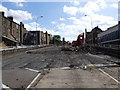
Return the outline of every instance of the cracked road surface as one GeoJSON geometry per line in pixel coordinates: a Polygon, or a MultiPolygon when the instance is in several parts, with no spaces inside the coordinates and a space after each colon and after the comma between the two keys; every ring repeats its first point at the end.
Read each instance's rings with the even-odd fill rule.
{"type": "Polygon", "coordinates": [[[117,83],[115,81],[108,77],[106,75],[99,71],[95,69],[89,70],[76,69],[72,70],[66,70],[56,69],[52,69],[49,74],[48,74],[42,78],[38,84],[37,83],[36,88],[118,88],[117,83]]]}
{"type": "MultiPolygon", "coordinates": [[[[38,72],[35,72],[35,70],[42,71],[40,72],[41,74],[44,69],[50,69],[50,71],[49,73],[44,75],[37,83],[38,83],[36,87],[40,89],[43,85],[47,85],[43,87],[52,87],[52,88],[56,87],[60,88],[62,87],[67,88],[71,87],[78,88],[91,88],[93,87],[104,88],[108,87],[107,88],[111,87],[112,88],[116,88],[118,87],[118,83],[116,82],[108,76],[98,70],[98,68],[93,68],[85,70],[81,69],[77,69],[63,70],[59,69],[62,67],[77,66],[82,66],[92,64],[114,64],[114,63],[110,61],[120,61],[119,59],[105,55],[93,55],[89,53],[82,51],[77,52],[67,51],[61,51],[61,47],[54,46],[48,47],[28,51],[10,56],[3,57],[2,61],[3,79],[3,83],[11,88],[26,88],[38,74],[38,72]],[[66,85],[61,84],[59,83],[62,82],[66,85]],[[32,70],[25,69],[28,68],[32,70]],[[56,68],[57,68],[57,70],[53,70],[56,68]]],[[[118,74],[119,67],[101,67],[101,69],[108,73],[111,76],[115,79],[118,80],[119,72],[118,74]]]]}

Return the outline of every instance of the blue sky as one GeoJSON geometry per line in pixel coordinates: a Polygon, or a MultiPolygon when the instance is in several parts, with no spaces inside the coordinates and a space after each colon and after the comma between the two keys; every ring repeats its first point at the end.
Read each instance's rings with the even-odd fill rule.
{"type": "Polygon", "coordinates": [[[37,30],[46,31],[51,34],[53,35],[58,34],[62,36],[60,37],[64,37],[67,39],[65,40],[71,41],[77,39],[77,35],[78,35],[83,32],[86,27],[88,31],[91,31],[92,26],[94,26],[92,27],[98,26],[103,30],[105,30],[111,26],[117,24],[118,18],[118,3],[116,2],[106,2],[103,0],[96,0],[96,2],[90,2],[92,1],[84,2],[73,1],[67,2],[19,2],[25,0],[20,0],[13,2],[14,0],[10,0],[7,2],[3,2],[1,6],[0,4],[0,11],[5,11],[6,15],[7,16],[11,15],[14,17],[14,21],[19,23],[21,21],[24,23],[27,30],[36,30],[36,25],[37,23],[37,30]],[[43,16],[43,18],[39,18],[36,23],[36,18],[42,16],[43,16]],[[91,27],[91,21],[93,24],[91,27]],[[83,15],[87,15],[86,17],[83,15]]]}

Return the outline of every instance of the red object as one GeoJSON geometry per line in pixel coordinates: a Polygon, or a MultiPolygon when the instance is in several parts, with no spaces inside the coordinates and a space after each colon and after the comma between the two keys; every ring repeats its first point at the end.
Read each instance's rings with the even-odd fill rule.
{"type": "Polygon", "coordinates": [[[82,45],[83,47],[84,41],[84,33],[83,33],[79,35],[78,34],[77,40],[72,42],[72,46],[78,46],[82,45]]]}
{"type": "Polygon", "coordinates": [[[71,42],[68,42],[68,45],[71,45],[71,42]]]}

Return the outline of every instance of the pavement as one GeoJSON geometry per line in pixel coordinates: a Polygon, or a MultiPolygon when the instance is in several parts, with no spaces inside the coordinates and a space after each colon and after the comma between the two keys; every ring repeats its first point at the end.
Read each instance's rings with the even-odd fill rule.
{"type": "Polygon", "coordinates": [[[38,83],[35,87],[36,88],[118,88],[118,83],[117,83],[109,77],[103,73],[96,69],[89,70],[77,69],[64,70],[60,69],[51,69],[49,74],[45,75],[38,83]]]}

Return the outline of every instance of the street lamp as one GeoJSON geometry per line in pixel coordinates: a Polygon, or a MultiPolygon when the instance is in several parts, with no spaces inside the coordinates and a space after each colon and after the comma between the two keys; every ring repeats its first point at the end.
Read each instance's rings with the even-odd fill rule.
{"type": "MultiPolygon", "coordinates": [[[[43,18],[43,16],[39,16],[38,18],[37,16],[36,23],[36,32],[37,30],[37,22],[39,18],[43,18]]],[[[41,43],[41,31],[40,33],[40,45],[41,43]]],[[[36,39],[37,41],[37,38],[36,39]]]]}
{"type": "Polygon", "coordinates": [[[91,27],[93,30],[93,22],[91,16],[86,15],[84,16],[88,16],[91,20],[91,27]]]}
{"type": "MultiPolygon", "coordinates": [[[[91,27],[93,30],[93,24],[92,17],[87,15],[84,16],[88,16],[91,20],[91,27]]],[[[92,44],[94,44],[93,39],[93,32],[92,35],[92,44]]]]}
{"type": "Polygon", "coordinates": [[[37,22],[39,18],[43,18],[43,16],[39,16],[38,18],[37,16],[36,23],[36,32],[37,30],[37,22]]]}

